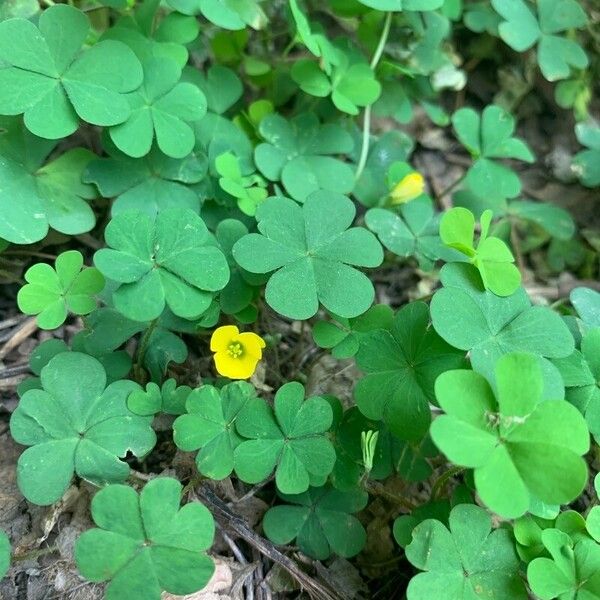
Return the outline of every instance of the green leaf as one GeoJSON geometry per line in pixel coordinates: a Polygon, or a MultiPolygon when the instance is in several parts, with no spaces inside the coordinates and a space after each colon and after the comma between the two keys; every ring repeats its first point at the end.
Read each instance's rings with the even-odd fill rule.
{"type": "Polygon", "coordinates": [[[438,375],[449,369],[458,368],[464,365],[464,354],[450,346],[439,337],[429,324],[429,313],[426,303],[414,302],[397,311],[390,331],[382,330],[373,331],[361,337],[359,350],[356,356],[357,365],[366,375],[358,381],[354,391],[355,400],[360,410],[366,417],[376,420],[382,419],[399,439],[416,441],[422,438],[428,429],[430,421],[429,403],[434,400],[434,383],[438,375]]]}
{"type": "Polygon", "coordinates": [[[147,416],[154,415],[160,412],[173,415],[182,415],[185,411],[185,407],[186,401],[192,390],[187,386],[178,386],[175,380],[171,378],[165,381],[161,387],[152,382],[148,383],[145,391],[141,390],[136,390],[130,393],[127,400],[127,406],[132,413],[142,416],[147,416]]]}
{"type": "Polygon", "coordinates": [[[510,202],[508,206],[508,214],[513,215],[521,219],[537,224],[554,238],[565,241],[571,239],[575,232],[575,224],[573,218],[569,212],[556,205],[549,203],[534,201],[516,200],[510,202]]]}
{"type": "Polygon", "coordinates": [[[414,529],[412,541],[406,548],[406,557],[415,567],[424,572],[416,575],[410,581],[407,591],[407,600],[427,600],[431,598],[450,598],[457,600],[468,600],[478,597],[488,597],[500,600],[526,600],[527,594],[519,573],[519,563],[510,533],[507,529],[492,530],[492,519],[483,509],[474,505],[462,504],[455,507],[450,514],[448,527],[439,521],[432,519],[425,520],[414,529]]]}
{"type": "Polygon", "coordinates": [[[260,5],[261,0],[169,0],[169,5],[180,12],[190,15],[202,14],[208,20],[219,27],[231,30],[241,30],[249,26],[256,30],[263,29],[269,21],[260,5]]]}
{"type": "Polygon", "coordinates": [[[104,197],[115,198],[111,210],[113,216],[129,211],[141,211],[153,218],[159,211],[176,208],[187,208],[199,213],[200,205],[198,197],[190,185],[201,181],[206,177],[208,166],[206,157],[200,153],[194,153],[183,159],[175,159],[167,157],[154,146],[148,155],[141,159],[130,158],[109,145],[106,149],[110,157],[92,160],[83,174],[83,180],[96,185],[104,197]]]}
{"type": "Polygon", "coordinates": [[[576,135],[579,143],[588,148],[576,154],[573,161],[573,168],[580,179],[582,184],[588,187],[595,187],[600,186],[600,127],[591,124],[579,123],[575,127],[576,135]]]}
{"type": "Polygon", "coordinates": [[[474,469],[474,480],[479,497],[493,511],[505,518],[517,518],[528,510],[533,497],[549,504],[566,504],[576,498],[582,491],[587,481],[587,465],[581,457],[589,450],[589,435],[585,421],[577,409],[567,402],[560,400],[542,401],[543,380],[539,360],[532,354],[512,353],[501,357],[496,363],[495,376],[497,390],[495,394],[484,377],[475,372],[461,370],[444,372],[435,383],[436,398],[445,414],[435,419],[431,427],[431,438],[454,464],[474,469]]]}
{"type": "Polygon", "coordinates": [[[466,182],[478,195],[495,197],[512,198],[518,195],[521,190],[520,178],[510,169],[492,159],[505,158],[518,159],[529,163],[534,162],[534,157],[527,145],[521,140],[512,136],[515,126],[513,117],[497,105],[488,105],[480,115],[470,108],[459,109],[452,117],[453,127],[459,140],[471,154],[475,162],[466,174],[466,182]]]}
{"type": "Polygon", "coordinates": [[[175,61],[165,58],[151,58],[143,63],[144,81],[141,87],[127,96],[131,109],[131,113],[126,121],[110,128],[110,136],[117,147],[127,155],[138,158],[147,155],[150,151],[154,140],[165,155],[178,159],[183,159],[194,149],[195,137],[190,122],[201,120],[207,112],[207,102],[203,93],[191,83],[180,82],[181,70],[175,61]]]}
{"type": "Polygon", "coordinates": [[[302,206],[287,198],[275,197],[267,199],[259,208],[256,215],[260,234],[252,233],[240,239],[233,248],[233,255],[240,266],[252,273],[273,273],[267,282],[265,298],[268,304],[279,313],[293,319],[304,320],[316,315],[320,303],[331,312],[345,318],[357,317],[368,309],[374,298],[373,286],[366,276],[353,267],[377,267],[383,260],[382,248],[372,233],[361,227],[350,227],[356,214],[355,207],[349,199],[339,194],[322,191],[309,196],[302,206]]]}
{"type": "Polygon", "coordinates": [[[4,578],[4,577],[8,571],[10,563],[11,549],[10,541],[8,537],[4,531],[0,530],[0,579],[4,578]]]}
{"type": "Polygon", "coordinates": [[[541,535],[542,541],[551,558],[542,557],[534,559],[529,565],[527,571],[528,582],[533,592],[542,600],[551,600],[555,598],[562,600],[572,599],[581,600],[600,598],[600,546],[590,539],[584,539],[574,542],[568,534],[556,529],[545,529],[541,535]]]}
{"type": "Polygon", "coordinates": [[[188,75],[193,76],[193,82],[198,85],[206,97],[209,111],[219,115],[223,114],[233,106],[241,97],[243,93],[243,84],[235,72],[221,65],[213,65],[205,73],[195,70],[186,72],[188,75]]]}
{"type": "Polygon", "coordinates": [[[97,196],[93,186],[81,183],[81,174],[94,155],[81,147],[68,150],[56,159],[43,164],[57,143],[36,137],[26,130],[19,119],[1,118],[0,123],[0,178],[4,182],[0,189],[0,237],[15,244],[29,244],[39,241],[45,237],[50,227],[62,233],[75,235],[90,231],[95,225],[95,216],[88,202],[97,196]]]}
{"type": "Polygon", "coordinates": [[[200,217],[189,209],[171,209],[159,212],[154,222],[145,214],[138,212],[125,212],[114,217],[106,228],[105,238],[109,248],[97,251],[93,259],[97,267],[106,277],[122,284],[113,294],[114,305],[123,315],[133,320],[146,321],[158,318],[167,305],[177,317],[193,319],[207,310],[215,292],[223,288],[229,280],[229,269],[224,255],[211,241],[206,226],[200,217]]]}
{"type": "Polygon", "coordinates": [[[308,490],[309,486],[319,486],[324,484],[327,477],[332,471],[336,458],[335,451],[326,434],[332,423],[332,411],[328,402],[321,397],[312,397],[304,400],[304,388],[300,383],[292,382],[284,385],[276,392],[273,409],[261,398],[250,398],[239,414],[235,424],[238,434],[247,439],[236,447],[234,453],[234,466],[238,477],[248,483],[257,483],[265,479],[275,470],[275,480],[278,490],[287,494],[299,494],[308,490]]]}
{"type": "Polygon", "coordinates": [[[94,358],[77,352],[60,353],[50,360],[41,373],[42,390],[30,390],[25,393],[11,418],[11,434],[17,442],[30,447],[18,458],[17,479],[20,490],[27,499],[36,504],[48,505],[59,500],[69,485],[74,473],[97,485],[123,481],[129,476],[129,465],[120,459],[129,452],[141,458],[155,445],[156,437],[151,427],[151,418],[135,416],[126,406],[127,396],[139,386],[131,381],[117,381],[106,387],[106,373],[100,362],[94,358]]]}
{"type": "Polygon", "coordinates": [[[468,209],[460,207],[454,207],[443,215],[440,225],[440,236],[442,240],[448,247],[453,248],[465,255],[477,268],[480,274],[484,287],[499,296],[509,296],[515,292],[521,283],[521,276],[518,268],[513,264],[515,259],[505,242],[496,237],[488,236],[488,232],[492,214],[488,209],[481,216],[481,234],[476,246],[474,241],[475,229],[475,221],[474,216],[468,209]]]}
{"type": "Polygon", "coordinates": [[[205,385],[193,391],[188,397],[186,404],[187,413],[177,418],[173,425],[175,445],[187,452],[200,450],[196,457],[196,464],[200,473],[212,479],[221,480],[231,475],[234,467],[234,450],[243,441],[236,431],[234,425],[241,411],[249,400],[255,397],[256,393],[253,386],[246,382],[240,381],[225,385],[220,391],[215,387],[205,385]]]}
{"type": "Polygon", "coordinates": [[[93,582],[107,582],[106,600],[124,600],[135,597],[151,600],[160,600],[162,590],[178,595],[190,594],[204,587],[214,573],[213,561],[205,552],[213,542],[215,528],[212,516],[208,509],[198,502],[191,502],[180,508],[182,485],[173,478],[161,477],[148,482],[139,495],[132,488],[122,485],[111,485],[98,492],[92,500],[92,517],[98,527],[85,531],[75,544],[75,559],[79,570],[86,579],[93,582]]]}
{"type": "Polygon", "coordinates": [[[366,213],[365,220],[367,227],[375,233],[386,248],[395,254],[402,257],[414,256],[421,267],[428,270],[432,269],[435,262],[447,254],[439,235],[438,219],[434,211],[433,203],[430,198],[424,196],[401,205],[395,210],[379,208],[372,208],[366,213]]]}
{"type": "Polygon", "coordinates": [[[431,306],[431,315],[434,328],[443,339],[453,346],[470,353],[470,359],[474,369],[487,376],[492,376],[494,364],[504,354],[514,351],[530,352],[548,358],[562,358],[570,355],[574,349],[573,337],[561,317],[547,307],[533,306],[521,287],[512,296],[500,297],[484,289],[477,272],[472,265],[454,263],[445,265],[439,274],[444,287],[433,295],[431,306]]]}
{"type": "Polygon", "coordinates": [[[367,6],[382,11],[427,11],[434,10],[441,7],[443,3],[443,0],[357,0],[367,6]]]}
{"type": "Polygon", "coordinates": [[[317,560],[324,560],[334,553],[347,559],[359,553],[366,543],[366,532],[359,520],[353,514],[365,508],[368,500],[368,493],[358,489],[342,492],[327,486],[319,488],[310,487],[304,494],[290,495],[281,494],[282,499],[288,504],[272,507],[266,513],[263,520],[263,527],[268,538],[276,544],[288,544],[295,539],[301,552],[317,560]]]}
{"type": "Polygon", "coordinates": [[[570,295],[570,299],[580,318],[586,327],[593,328],[600,327],[600,293],[591,289],[582,287],[578,287],[573,290],[570,295]]]}
{"type": "Polygon", "coordinates": [[[269,181],[280,181],[292,198],[302,202],[312,193],[321,190],[344,194],[351,192],[354,185],[354,175],[350,166],[331,156],[351,152],[353,147],[352,137],[337,124],[320,125],[317,117],[311,113],[298,115],[289,121],[277,114],[269,114],[261,122],[259,128],[260,135],[267,141],[256,146],[254,155],[256,166],[269,181]]]}
{"type": "Polygon", "coordinates": [[[27,284],[20,289],[17,298],[19,309],[27,315],[37,315],[37,324],[42,329],[54,329],[63,324],[69,312],[76,315],[86,315],[96,308],[96,302],[94,295],[99,293],[104,287],[104,278],[96,268],[86,268],[82,270],[83,264],[83,256],[76,250],[60,253],[55,262],[55,269],[44,263],[38,263],[27,270],[25,277],[27,284]]]}
{"type": "Polygon", "coordinates": [[[588,59],[585,52],[577,42],[569,38],[555,35],[571,29],[582,28],[588,23],[584,8],[575,0],[538,0],[536,15],[523,0],[492,0],[492,6],[503,19],[498,28],[500,37],[511,47],[520,52],[527,50],[537,43],[538,62],[542,73],[547,80],[552,81],[569,78],[572,69],[585,69],[588,65],[588,59]]]}
{"type": "Polygon", "coordinates": [[[77,130],[79,118],[94,125],[109,126],[123,122],[129,117],[131,110],[124,94],[133,91],[141,84],[143,77],[141,65],[131,50],[121,43],[110,40],[99,42],[84,52],[80,51],[90,29],[89,20],[84,13],[69,5],[55,5],[42,12],[37,28],[32,22],[18,18],[0,22],[0,60],[9,66],[0,70],[0,110],[3,114],[14,115],[23,114],[25,125],[31,132],[43,138],[56,139],[68,136],[77,130]]]}

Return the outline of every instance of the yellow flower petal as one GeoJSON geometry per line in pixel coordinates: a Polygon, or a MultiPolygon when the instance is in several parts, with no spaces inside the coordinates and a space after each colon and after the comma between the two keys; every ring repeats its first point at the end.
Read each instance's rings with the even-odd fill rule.
{"type": "Polygon", "coordinates": [[[218,373],[223,376],[232,379],[247,379],[251,377],[254,372],[259,361],[259,359],[247,354],[240,358],[233,358],[226,352],[217,352],[214,356],[215,366],[218,373]]]}
{"type": "Polygon", "coordinates": [[[423,194],[425,185],[424,183],[424,179],[420,173],[416,172],[413,172],[408,174],[396,184],[390,194],[392,205],[397,205],[411,201],[423,194]]]}
{"type": "Polygon", "coordinates": [[[231,325],[218,327],[212,334],[210,342],[210,351],[217,352],[225,351],[230,343],[233,341],[237,341],[239,334],[239,329],[233,325],[231,325]]]}
{"type": "Polygon", "coordinates": [[[240,334],[238,339],[242,345],[244,349],[245,353],[254,357],[258,359],[262,358],[262,348],[265,348],[266,345],[264,340],[256,334],[251,332],[246,332],[241,334],[240,334]]]}

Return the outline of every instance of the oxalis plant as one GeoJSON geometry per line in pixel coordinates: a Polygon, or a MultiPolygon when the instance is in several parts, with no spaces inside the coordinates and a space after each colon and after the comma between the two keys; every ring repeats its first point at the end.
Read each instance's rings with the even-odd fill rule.
{"type": "MultiPolygon", "coordinates": [[[[598,80],[598,15],[585,0],[496,0],[464,3],[453,0],[77,0],[66,2],[15,0],[0,4],[0,267],[31,330],[45,330],[33,351],[10,418],[10,435],[21,447],[15,478],[25,501],[61,515],[76,489],[89,499],[90,528],[79,534],[72,554],[82,580],[101,586],[108,600],[157,600],[201,591],[215,574],[215,555],[228,543],[247,578],[233,587],[253,598],[252,576],[263,599],[293,597],[271,591],[262,565],[286,569],[314,598],[329,600],[365,597],[422,600],[600,599],[600,480],[593,481],[600,434],[600,293],[583,285],[560,291],[552,305],[532,292],[532,268],[546,256],[551,271],[585,264],[587,280],[598,275],[592,264],[599,237],[587,227],[583,245],[570,214],[524,186],[521,171],[536,160],[519,112],[504,94],[470,96],[467,85],[478,64],[504,60],[526,63],[530,80],[543,79],[574,120],[572,164],[565,165],[573,184],[592,189],[600,184],[600,129],[592,117],[592,82],[598,80]],[[402,125],[418,119],[447,144],[464,174],[441,190],[425,161],[414,161],[415,142],[402,125]],[[334,578],[362,568],[370,589],[360,596],[334,578]],[[252,497],[265,507],[251,525],[237,512],[252,497]],[[349,371],[349,390],[337,398],[328,381],[349,371]],[[392,559],[373,561],[373,549],[387,546],[392,559]],[[389,274],[401,281],[402,301],[393,294],[389,274]],[[324,377],[313,376],[324,356],[330,366],[324,377]],[[21,257],[19,274],[10,269],[13,256],[21,257]]],[[[31,555],[18,529],[0,532],[0,578],[31,555]]],[[[63,552],[49,542],[42,554],[63,552]]]]}

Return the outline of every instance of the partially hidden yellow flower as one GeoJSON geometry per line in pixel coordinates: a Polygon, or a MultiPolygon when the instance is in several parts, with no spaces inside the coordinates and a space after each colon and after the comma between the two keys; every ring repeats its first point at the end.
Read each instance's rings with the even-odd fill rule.
{"type": "Polygon", "coordinates": [[[265,346],[265,341],[255,333],[250,332],[240,333],[236,325],[220,326],[213,332],[210,343],[210,348],[214,355],[216,369],[219,374],[230,379],[247,379],[251,377],[262,357],[262,350],[265,346]]]}
{"type": "Polygon", "coordinates": [[[402,178],[395,186],[390,193],[391,203],[393,205],[403,204],[411,201],[423,194],[425,186],[424,178],[419,172],[411,172],[402,178]]]}

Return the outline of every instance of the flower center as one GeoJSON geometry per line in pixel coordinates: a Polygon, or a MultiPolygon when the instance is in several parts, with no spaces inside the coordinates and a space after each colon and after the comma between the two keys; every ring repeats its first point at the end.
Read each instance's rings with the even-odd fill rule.
{"type": "Polygon", "coordinates": [[[243,355],[244,351],[243,346],[238,342],[230,342],[227,348],[227,352],[229,356],[235,359],[239,358],[243,355]]]}

